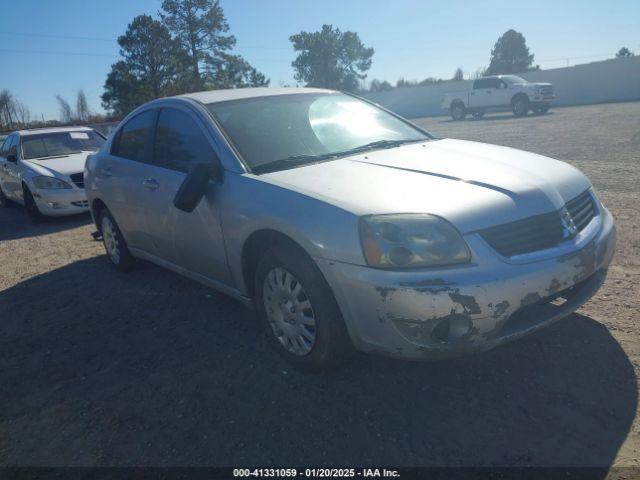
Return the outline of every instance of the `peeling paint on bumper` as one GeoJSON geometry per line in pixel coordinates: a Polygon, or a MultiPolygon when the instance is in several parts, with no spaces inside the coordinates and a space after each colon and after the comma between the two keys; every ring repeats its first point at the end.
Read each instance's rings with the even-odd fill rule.
{"type": "Polygon", "coordinates": [[[315,260],[333,289],[354,344],[360,350],[411,359],[447,357],[489,349],[537,330],[570,314],[597,292],[603,281],[615,250],[616,235],[612,217],[606,209],[602,209],[586,235],[571,244],[513,262],[500,256],[475,234],[464,236],[473,252],[473,262],[469,265],[440,269],[401,271],[388,271],[320,259],[315,260]],[[549,302],[560,294],[565,303],[557,306],[549,302]]]}

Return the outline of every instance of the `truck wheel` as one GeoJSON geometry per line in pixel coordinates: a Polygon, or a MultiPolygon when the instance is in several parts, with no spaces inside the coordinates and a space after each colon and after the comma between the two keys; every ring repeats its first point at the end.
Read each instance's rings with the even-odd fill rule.
{"type": "Polygon", "coordinates": [[[316,265],[298,248],[285,245],[276,245],[266,252],[257,267],[255,278],[255,303],[264,328],[272,346],[293,365],[301,369],[318,370],[333,368],[342,364],[349,358],[353,348],[337,303],[329,286],[316,265]]]}
{"type": "Polygon", "coordinates": [[[451,106],[451,115],[453,119],[453,120],[458,121],[463,120],[466,116],[466,110],[463,104],[461,103],[456,103],[451,106]]]}
{"type": "Polygon", "coordinates": [[[479,119],[483,117],[485,113],[484,111],[476,111],[472,114],[475,119],[479,119]]]}
{"type": "Polygon", "coordinates": [[[514,115],[519,117],[523,117],[527,115],[527,114],[530,109],[529,101],[526,96],[521,95],[516,97],[512,101],[512,110],[514,115]]]}
{"type": "Polygon", "coordinates": [[[550,105],[544,105],[540,107],[539,108],[539,112],[542,114],[544,114],[548,112],[550,108],[550,105]]]}
{"type": "Polygon", "coordinates": [[[131,270],[135,263],[135,259],[130,252],[122,235],[113,217],[107,209],[105,207],[101,210],[99,223],[104,246],[107,254],[111,262],[118,270],[125,271],[131,270]]]}
{"type": "Polygon", "coordinates": [[[25,209],[27,214],[33,223],[42,223],[46,218],[40,211],[38,207],[32,194],[26,185],[23,185],[23,196],[25,209]]]}

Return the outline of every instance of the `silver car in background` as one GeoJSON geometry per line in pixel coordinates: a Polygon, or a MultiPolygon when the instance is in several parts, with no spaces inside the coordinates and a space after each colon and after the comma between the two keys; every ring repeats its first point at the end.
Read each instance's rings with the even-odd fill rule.
{"type": "Polygon", "coordinates": [[[129,114],[98,153],[87,158],[85,177],[88,201],[111,262],[123,270],[133,267],[135,258],[148,260],[225,292],[256,308],[271,342],[290,361],[299,367],[322,368],[342,363],[354,349],[410,359],[442,357],[487,349],[525,335],[570,314],[592,296],[602,284],[615,249],[615,229],[611,215],[599,201],[588,179],[571,165],[538,155],[480,143],[436,138],[402,118],[351,95],[320,89],[268,89],[215,90],[153,101],[129,114]]]}
{"type": "Polygon", "coordinates": [[[21,130],[14,132],[7,137],[0,148],[0,204],[7,206],[16,203],[24,205],[26,212],[32,220],[38,222],[49,216],[59,216],[86,213],[89,209],[84,190],[83,170],[87,155],[98,150],[106,139],[93,129],[85,127],[55,127],[50,128],[21,130]]]}

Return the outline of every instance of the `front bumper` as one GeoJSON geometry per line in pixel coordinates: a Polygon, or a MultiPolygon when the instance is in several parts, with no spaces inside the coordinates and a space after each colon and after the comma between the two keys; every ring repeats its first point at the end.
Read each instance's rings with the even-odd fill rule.
{"type": "Polygon", "coordinates": [[[488,349],[540,329],[570,314],[596,293],[603,281],[615,250],[616,236],[613,220],[609,212],[601,207],[600,214],[569,244],[515,260],[502,258],[476,234],[465,236],[477,262],[464,266],[416,271],[389,271],[315,258],[334,292],[354,344],[360,350],[411,359],[446,357],[488,349]]]}
{"type": "Polygon", "coordinates": [[[78,214],[89,211],[89,207],[85,191],[77,188],[70,189],[53,189],[49,190],[43,189],[37,189],[32,192],[38,208],[43,215],[50,216],[60,216],[78,214]]]}

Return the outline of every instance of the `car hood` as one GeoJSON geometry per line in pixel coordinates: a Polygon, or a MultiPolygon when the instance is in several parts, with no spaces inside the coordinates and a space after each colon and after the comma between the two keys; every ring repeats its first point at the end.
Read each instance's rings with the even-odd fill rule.
{"type": "Polygon", "coordinates": [[[41,159],[35,159],[23,160],[24,163],[28,165],[34,170],[43,175],[55,175],[59,174],[64,175],[68,175],[84,171],[84,167],[87,156],[93,152],[80,152],[82,153],[73,154],[66,156],[56,157],[52,157],[41,159]]]}
{"type": "Polygon", "coordinates": [[[450,139],[443,139],[370,152],[339,159],[261,175],[257,178],[322,200],[358,215],[394,213],[428,213],[440,216],[448,220],[464,233],[560,209],[569,200],[591,187],[590,182],[581,172],[568,164],[539,155],[510,148],[474,142],[450,139]]]}

